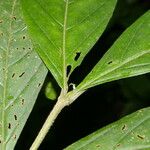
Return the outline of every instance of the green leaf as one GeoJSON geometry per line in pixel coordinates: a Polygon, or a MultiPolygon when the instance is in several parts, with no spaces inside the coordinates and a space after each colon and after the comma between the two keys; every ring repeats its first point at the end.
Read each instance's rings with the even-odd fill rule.
{"type": "Polygon", "coordinates": [[[103,32],[111,16],[116,3],[116,0],[82,0],[31,0],[22,0],[22,5],[26,22],[29,27],[29,31],[34,44],[36,46],[36,50],[39,54],[55,78],[60,86],[60,87],[65,88],[67,84],[67,67],[71,69],[69,74],[80,64],[84,57],[92,47],[98,39],[103,32]]]}
{"type": "Polygon", "coordinates": [[[146,13],[125,31],[121,36],[108,51],[104,56],[98,63],[94,68],[83,81],[79,86],[78,88],[83,90],[103,83],[108,82],[115,80],[139,75],[150,72],[150,11],[146,13]]]}
{"type": "Polygon", "coordinates": [[[37,55],[32,49],[31,42],[27,34],[27,28],[22,19],[21,8],[18,0],[0,0],[0,11],[1,9],[0,18],[0,150],[13,150],[19,136],[32,109],[38,94],[40,90],[44,80],[47,73],[47,69],[46,68],[37,55]]]}
{"type": "Polygon", "coordinates": [[[150,107],[138,111],[132,114],[127,116],[116,122],[103,128],[88,136],[82,139],[68,147],[64,150],[149,150],[150,148],[150,107]]]}

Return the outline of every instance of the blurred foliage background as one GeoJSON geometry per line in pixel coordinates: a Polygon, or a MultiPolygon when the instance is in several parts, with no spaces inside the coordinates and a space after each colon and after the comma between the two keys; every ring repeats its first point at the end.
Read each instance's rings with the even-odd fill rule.
{"type": "MultiPolygon", "coordinates": [[[[108,124],[117,120],[123,116],[133,112],[141,108],[145,107],[150,106],[150,73],[145,75],[136,77],[117,81],[98,86],[90,89],[79,98],[70,106],[64,109],[57,119],[41,146],[39,150],[61,150],[68,145],[85,136],[108,124]]],[[[77,84],[83,79],[97,62],[120,35],[125,29],[129,26],[139,17],[147,11],[150,7],[150,0],[119,0],[112,18],[107,28],[102,36],[84,60],[81,66],[78,67],[73,73],[69,82],[77,84]]],[[[48,99],[47,97],[54,99],[58,96],[60,90],[55,81],[49,72],[38,98],[34,108],[29,118],[17,144],[15,150],[27,150],[30,146],[41,128],[45,120],[56,101],[48,99]],[[54,91],[51,95],[51,90],[55,90],[55,94],[54,91]]]]}

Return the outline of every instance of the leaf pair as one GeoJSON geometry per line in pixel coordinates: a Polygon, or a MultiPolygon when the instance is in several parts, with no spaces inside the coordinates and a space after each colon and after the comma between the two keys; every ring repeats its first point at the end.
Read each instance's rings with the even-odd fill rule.
{"type": "MultiPolygon", "coordinates": [[[[31,0],[22,0],[22,4],[24,12],[25,19],[29,27],[30,34],[37,51],[42,59],[45,63],[62,89],[67,89],[67,85],[68,77],[76,67],[80,65],[83,59],[98,39],[103,32],[112,14],[117,0],[111,0],[107,1],[101,0],[71,0],[31,0]],[[67,75],[67,66],[70,72],[67,75]]],[[[137,21],[126,31],[123,34],[115,43],[79,86],[79,90],[85,90],[96,85],[115,80],[123,78],[128,77],[134,76],[150,72],[150,32],[149,27],[150,21],[150,13],[149,11],[137,21]]]]}

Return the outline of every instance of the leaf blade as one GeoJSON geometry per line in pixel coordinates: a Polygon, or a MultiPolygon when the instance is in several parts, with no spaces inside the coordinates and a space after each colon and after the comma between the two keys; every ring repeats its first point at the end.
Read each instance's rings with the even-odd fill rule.
{"type": "Polygon", "coordinates": [[[2,150],[9,149],[13,149],[29,115],[32,109],[38,94],[43,83],[46,75],[47,74],[47,70],[42,62],[35,52],[33,51],[31,42],[27,34],[27,28],[25,24],[22,19],[21,8],[18,0],[14,0],[8,1],[2,0],[0,3],[0,11],[1,9],[0,19],[2,20],[0,24],[0,84],[0,142],[0,149],[2,150]]]}
{"type": "Polygon", "coordinates": [[[79,66],[84,57],[92,47],[98,39],[103,32],[111,16],[115,6],[117,0],[111,0],[107,1],[101,0],[94,0],[85,1],[87,0],[73,1],[68,1],[70,0],[62,1],[58,0],[54,1],[50,0],[40,0],[28,1],[22,0],[22,5],[24,12],[25,19],[29,27],[29,30],[31,37],[37,48],[36,49],[39,54],[57,81],[60,87],[64,88],[67,83],[68,78],[67,75],[67,66],[71,66],[70,74],[77,66],[79,66]]]}
{"type": "Polygon", "coordinates": [[[150,115],[149,117],[150,112],[150,108],[145,108],[123,118],[118,121],[111,124],[101,129],[82,139],[71,145],[64,150],[88,150],[92,149],[95,150],[99,149],[104,150],[111,150],[109,149],[116,150],[129,150],[142,149],[146,149],[150,148],[150,141],[149,143],[150,137],[150,133],[149,135],[150,129],[149,130],[150,120],[150,115]]]}
{"type": "Polygon", "coordinates": [[[84,89],[86,89],[96,85],[111,81],[134,76],[139,75],[150,72],[150,40],[149,35],[150,37],[149,29],[149,25],[150,23],[148,18],[150,17],[150,13],[149,11],[145,14],[126,30],[102,58],[94,68],[79,86],[79,88],[84,89]]]}

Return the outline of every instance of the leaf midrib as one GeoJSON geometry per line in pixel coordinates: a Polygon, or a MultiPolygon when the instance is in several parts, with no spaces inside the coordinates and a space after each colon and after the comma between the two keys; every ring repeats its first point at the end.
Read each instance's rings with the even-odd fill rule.
{"type": "Polygon", "coordinates": [[[64,17],[63,32],[63,43],[62,48],[63,62],[63,87],[64,93],[67,93],[67,81],[66,66],[66,36],[67,24],[68,10],[69,0],[65,0],[65,10],[64,17]]]}
{"type": "Polygon", "coordinates": [[[5,136],[5,108],[6,102],[5,104],[7,92],[6,88],[7,90],[7,86],[8,72],[8,68],[9,52],[12,40],[12,23],[13,21],[11,17],[13,16],[17,0],[14,0],[12,4],[12,8],[10,16],[11,21],[10,19],[9,29],[8,42],[8,43],[6,51],[4,51],[4,57],[5,55],[4,64],[3,79],[3,89],[2,104],[2,115],[1,113],[2,117],[1,116],[2,120],[2,138],[1,149],[4,150],[6,149],[5,136]]]}

